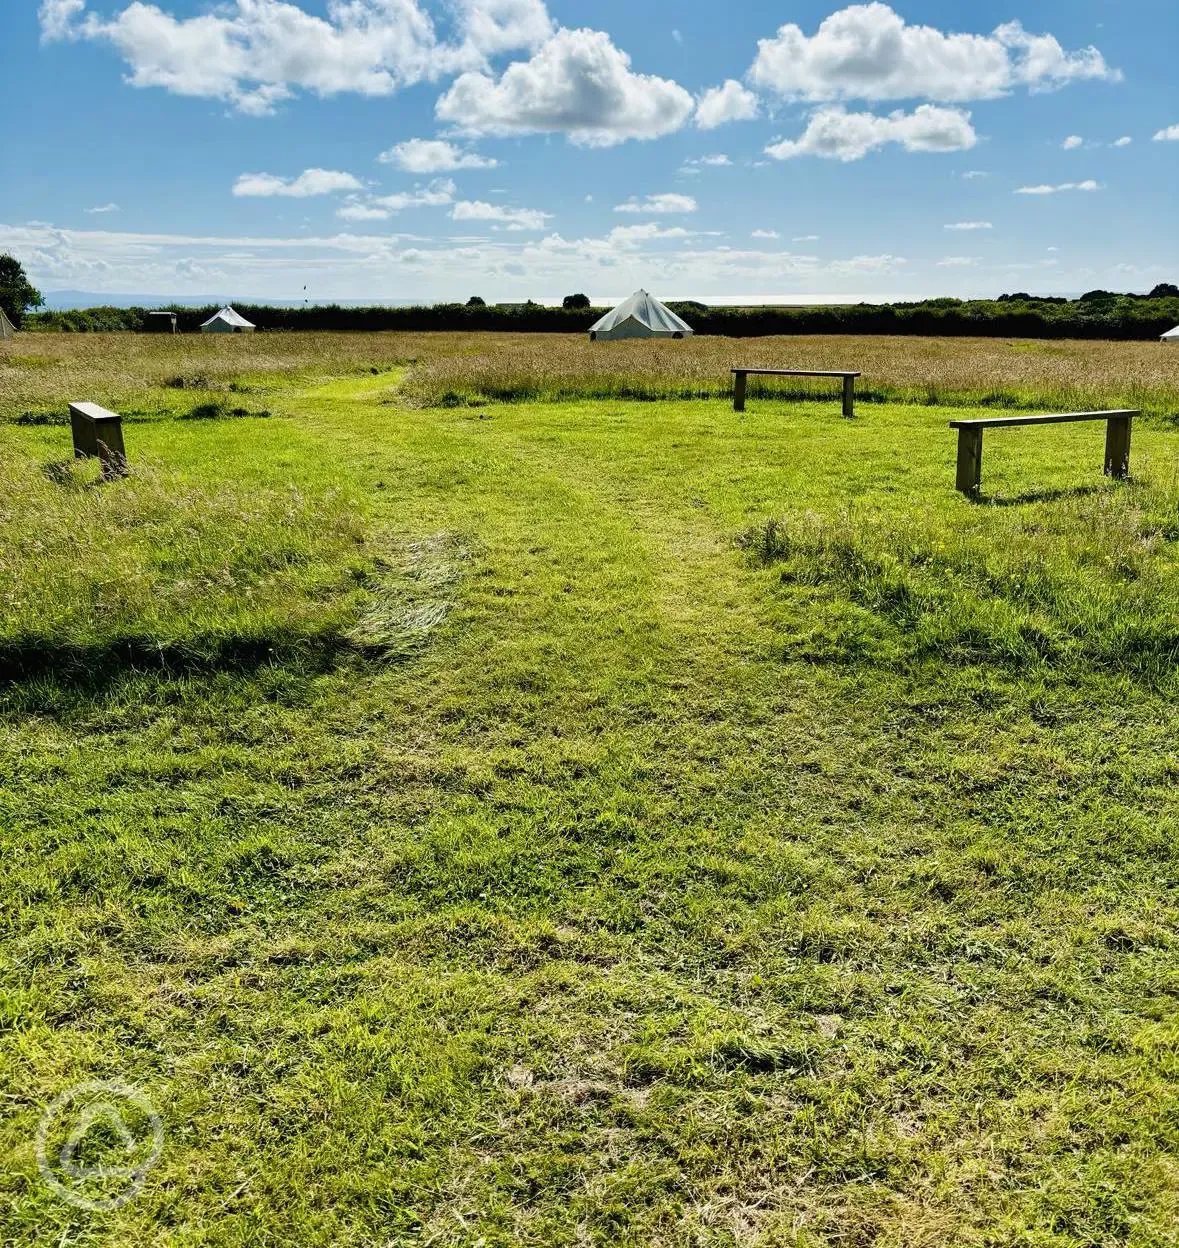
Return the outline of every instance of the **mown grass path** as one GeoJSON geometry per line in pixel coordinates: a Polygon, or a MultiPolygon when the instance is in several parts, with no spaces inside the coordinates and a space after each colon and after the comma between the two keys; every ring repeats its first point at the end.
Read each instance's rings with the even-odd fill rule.
{"type": "MultiPolygon", "coordinates": [[[[127,672],[100,689],[28,683],[8,693],[0,771],[7,882],[4,908],[5,1234],[13,1243],[366,1244],[1164,1245],[1177,1222],[1176,831],[1172,610],[1175,434],[1136,432],[1134,486],[1095,481],[1101,447],[1071,427],[1038,442],[1015,431],[986,474],[998,506],[973,507],[952,494],[947,413],[885,406],[845,423],[831,404],[763,405],[742,420],[721,404],[586,403],[444,412],[404,409],[381,377],[274,396],[272,420],[138,427],[137,446],[167,495],[300,488],[300,517],[323,508],[327,569],[298,584],[307,619],[357,595],[384,619],[432,620],[397,657],[286,647],[243,673],[206,665],[165,677],[127,672]],[[147,1088],[164,1117],[168,1144],[142,1195],[111,1215],[79,1215],[37,1181],[30,1144],[40,1106],[71,1081],[118,1074],[147,1088]]],[[[21,430],[23,454],[46,454],[55,431],[21,430]]]]}

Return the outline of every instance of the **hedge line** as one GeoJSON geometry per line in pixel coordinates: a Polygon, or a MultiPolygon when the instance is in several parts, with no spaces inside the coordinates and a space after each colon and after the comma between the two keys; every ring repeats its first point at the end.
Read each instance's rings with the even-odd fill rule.
{"type": "MultiPolygon", "coordinates": [[[[1179,298],[1147,298],[1124,296],[1103,300],[1030,300],[962,301],[945,299],[908,304],[795,307],[709,308],[696,303],[671,305],[701,334],[747,337],[783,334],[879,334],[1145,340],[1155,338],[1179,323],[1179,298]]],[[[538,305],[476,306],[445,304],[419,307],[343,307],[335,305],[290,308],[259,305],[234,305],[263,331],[419,331],[585,332],[605,309],[573,310],[538,305]]],[[[24,319],[25,330],[55,332],[142,331],[148,319],[145,308],[101,308],[28,314],[24,319]]],[[[175,307],[180,332],[193,332],[218,309],[175,307]]]]}

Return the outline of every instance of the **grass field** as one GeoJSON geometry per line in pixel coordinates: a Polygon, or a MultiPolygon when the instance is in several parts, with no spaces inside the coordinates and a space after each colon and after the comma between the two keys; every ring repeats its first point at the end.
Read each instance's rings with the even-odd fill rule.
{"type": "MultiPolygon", "coordinates": [[[[517,381],[546,341],[278,335],[225,341],[45,336],[0,344],[0,849],[0,1243],[16,1245],[677,1245],[1157,1247],[1179,1243],[1179,753],[1175,732],[1179,631],[1179,353],[1126,345],[994,344],[984,367],[966,344],[823,341],[877,396],[846,422],[836,400],[753,400],[742,417],[723,399],[588,397],[606,357],[655,396],[694,375],[720,395],[724,360],[716,343],[624,345],[581,365],[581,345],[561,340],[532,401],[517,381]],[[139,1196],[112,1212],[87,1213],[60,1201],[39,1177],[33,1142],[43,1108],[69,1085],[111,1077],[140,1086],[161,1114],[165,1145],[139,1196]],[[974,405],[999,392],[1064,405],[1143,405],[1127,484],[1103,480],[1098,425],[988,434],[981,503],[954,494],[950,394],[974,405]],[[122,407],[133,475],[112,486],[68,459],[66,396],[122,407]],[[940,407],[890,391],[936,354],[940,407]]],[[[787,340],[729,344],[734,363],[787,359],[787,340]]]]}

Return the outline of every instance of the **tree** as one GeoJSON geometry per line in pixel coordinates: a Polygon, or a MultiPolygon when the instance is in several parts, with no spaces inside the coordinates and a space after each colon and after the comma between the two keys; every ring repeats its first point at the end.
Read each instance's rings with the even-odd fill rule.
{"type": "Polygon", "coordinates": [[[590,308],[591,302],[587,295],[583,293],[576,293],[564,297],[562,307],[566,310],[584,310],[590,308]]]}
{"type": "Polygon", "coordinates": [[[1153,288],[1149,293],[1148,298],[1179,298],[1179,287],[1171,283],[1160,283],[1153,288]]]}
{"type": "Polygon", "coordinates": [[[28,307],[39,307],[43,302],[42,295],[29,281],[20,262],[10,254],[0,253],[0,307],[18,329],[24,312],[28,307]]]}
{"type": "Polygon", "coordinates": [[[486,302],[481,296],[474,295],[467,302],[466,307],[486,307],[486,302]]]}

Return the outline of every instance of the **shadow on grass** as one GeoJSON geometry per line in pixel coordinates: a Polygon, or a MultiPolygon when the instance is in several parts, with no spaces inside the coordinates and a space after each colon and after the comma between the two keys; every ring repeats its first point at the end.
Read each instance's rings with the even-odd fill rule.
{"type": "Polygon", "coordinates": [[[1091,484],[1083,486],[1053,488],[1027,491],[1018,495],[1006,496],[979,494],[971,497],[970,501],[979,505],[998,507],[1009,507],[1048,502],[1056,502],[1085,497],[1103,492],[1108,486],[1100,484],[1091,484]]]}
{"type": "Polygon", "coordinates": [[[48,682],[72,688],[76,692],[99,695],[129,673],[154,673],[168,677],[228,673],[248,676],[269,665],[290,664],[309,674],[323,674],[346,657],[360,653],[355,645],[335,631],[318,634],[287,635],[241,635],[189,639],[180,644],[162,644],[144,637],[125,637],[105,643],[81,644],[31,634],[0,642],[0,689],[30,682],[48,682]]]}
{"type": "Polygon", "coordinates": [[[63,489],[77,493],[96,489],[106,483],[99,475],[89,478],[76,472],[77,465],[89,462],[97,465],[97,460],[66,459],[44,463],[41,467],[43,474],[50,483],[63,489]]]}

